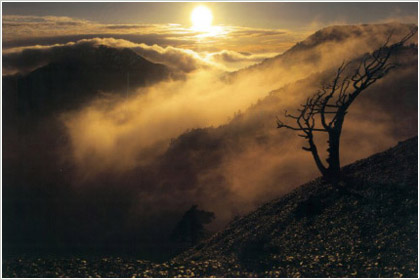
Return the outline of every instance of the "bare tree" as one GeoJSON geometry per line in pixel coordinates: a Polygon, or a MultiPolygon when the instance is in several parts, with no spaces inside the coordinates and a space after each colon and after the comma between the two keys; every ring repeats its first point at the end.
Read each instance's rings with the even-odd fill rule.
{"type": "Polygon", "coordinates": [[[358,66],[352,71],[348,71],[349,63],[343,63],[338,69],[335,76],[330,83],[325,85],[311,97],[306,100],[306,103],[301,105],[297,115],[292,115],[285,112],[285,117],[296,121],[297,126],[293,126],[285,123],[277,118],[278,128],[285,128],[301,132],[300,136],[306,139],[309,146],[302,149],[311,152],[317,167],[325,179],[332,183],[337,183],[340,179],[340,138],[343,126],[344,119],[350,106],[359,95],[371,85],[383,77],[392,69],[396,67],[396,64],[390,62],[390,56],[417,32],[417,28],[415,28],[397,43],[389,45],[391,34],[382,46],[373,52],[364,56],[358,66]],[[317,147],[314,141],[314,133],[328,133],[328,144],[326,166],[322,161],[318,152],[317,147]]]}
{"type": "Polygon", "coordinates": [[[199,210],[197,205],[193,205],[183,216],[181,220],[178,222],[171,235],[171,240],[181,242],[188,242],[190,246],[193,246],[206,236],[207,231],[205,230],[204,225],[212,222],[215,218],[215,213],[203,210],[199,210]]]}

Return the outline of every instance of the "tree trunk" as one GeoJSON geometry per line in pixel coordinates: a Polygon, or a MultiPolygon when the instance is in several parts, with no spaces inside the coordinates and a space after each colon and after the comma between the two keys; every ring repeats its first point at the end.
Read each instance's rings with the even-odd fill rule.
{"type": "Polygon", "coordinates": [[[327,160],[328,164],[327,174],[327,180],[333,183],[338,183],[340,179],[341,168],[340,161],[340,142],[342,127],[344,121],[344,117],[346,113],[346,108],[341,108],[337,113],[337,117],[334,128],[329,132],[329,146],[328,150],[329,156],[327,160]]]}
{"type": "Polygon", "coordinates": [[[329,134],[329,146],[328,150],[329,156],[327,160],[329,167],[328,165],[327,174],[327,180],[333,183],[337,183],[339,181],[340,177],[340,160],[339,151],[340,137],[340,133],[338,133],[334,131],[329,134]]]}
{"type": "Polygon", "coordinates": [[[316,145],[314,143],[312,138],[310,137],[308,141],[310,146],[309,151],[311,151],[312,154],[315,161],[316,165],[321,173],[324,177],[327,175],[327,170],[321,161],[320,157],[319,157],[316,145]]]}

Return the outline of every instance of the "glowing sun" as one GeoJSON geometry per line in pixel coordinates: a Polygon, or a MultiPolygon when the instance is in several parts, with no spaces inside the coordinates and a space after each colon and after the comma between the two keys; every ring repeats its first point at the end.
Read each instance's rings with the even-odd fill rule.
{"type": "Polygon", "coordinates": [[[213,16],[211,10],[204,6],[198,6],[192,11],[191,16],[192,27],[194,30],[201,31],[206,31],[210,29],[212,24],[213,16]]]}

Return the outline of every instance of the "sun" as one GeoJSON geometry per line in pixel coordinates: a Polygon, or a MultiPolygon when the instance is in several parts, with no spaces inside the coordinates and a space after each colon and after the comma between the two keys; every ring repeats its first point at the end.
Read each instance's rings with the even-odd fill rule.
{"type": "Polygon", "coordinates": [[[204,6],[199,6],[195,8],[194,9],[191,14],[192,28],[193,29],[199,31],[206,31],[210,29],[212,25],[213,17],[211,10],[204,6]]]}

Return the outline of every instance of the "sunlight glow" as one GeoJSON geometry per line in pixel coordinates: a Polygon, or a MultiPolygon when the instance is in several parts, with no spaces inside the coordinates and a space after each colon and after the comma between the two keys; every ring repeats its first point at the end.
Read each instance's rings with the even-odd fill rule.
{"type": "Polygon", "coordinates": [[[206,31],[210,29],[212,24],[213,18],[213,16],[211,10],[204,6],[199,6],[195,8],[194,9],[191,14],[192,29],[198,31],[206,31]]]}

